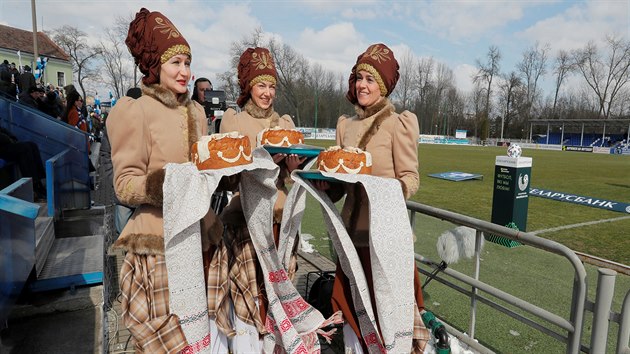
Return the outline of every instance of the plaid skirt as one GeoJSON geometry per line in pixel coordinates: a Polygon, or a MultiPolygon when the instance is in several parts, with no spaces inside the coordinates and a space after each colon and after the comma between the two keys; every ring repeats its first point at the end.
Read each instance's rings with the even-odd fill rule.
{"type": "MultiPolygon", "coordinates": [[[[213,250],[207,273],[207,295],[209,316],[215,319],[218,328],[229,337],[236,335],[230,314],[230,303],[233,307],[235,315],[245,323],[255,326],[261,335],[266,334],[265,323],[268,302],[265,294],[262,270],[258,262],[255,249],[246,226],[236,227],[227,226],[223,240],[213,250]]],[[[295,250],[291,257],[288,272],[289,279],[293,280],[297,267],[297,256],[295,250]]],[[[279,224],[274,224],[274,234],[277,244],[279,228],[279,224]]]]}
{"type": "MultiPolygon", "coordinates": [[[[362,345],[365,353],[368,353],[367,348],[363,340],[358,323],[358,319],[354,307],[350,287],[349,280],[342,270],[339,262],[337,262],[332,298],[331,300],[334,312],[338,311],[342,311],[344,319],[352,328],[362,345]]],[[[424,304],[420,279],[417,269],[414,268],[414,291],[415,301],[417,306],[414,310],[414,327],[411,353],[418,354],[424,353],[426,345],[430,338],[430,332],[425,326],[420,314],[420,310],[424,309],[424,304]]],[[[375,299],[373,288],[372,276],[369,247],[357,247],[357,252],[367,279],[371,299],[375,299]]],[[[374,313],[376,314],[376,309],[373,304],[374,313]]]]}
{"type": "MultiPolygon", "coordinates": [[[[235,334],[229,313],[231,301],[237,317],[247,323],[255,326],[261,335],[267,333],[263,322],[266,317],[267,305],[261,268],[258,263],[255,250],[246,227],[228,228],[225,240],[203,253],[204,271],[207,289],[208,314],[216,319],[217,327],[229,337],[235,334]],[[258,307],[254,299],[259,299],[258,307]]],[[[130,331],[135,341],[135,349],[137,353],[177,353],[188,345],[177,316],[169,312],[169,292],[166,263],[164,255],[144,255],[128,252],[121,268],[120,277],[121,303],[123,310],[122,316],[124,324],[130,331]]],[[[297,266],[297,255],[293,252],[288,272],[289,278],[293,279],[297,266]]],[[[274,234],[280,228],[274,227],[274,234]]]]}
{"type": "Polygon", "coordinates": [[[177,316],[169,313],[169,295],[166,264],[164,255],[143,255],[127,252],[120,272],[120,286],[122,298],[121,304],[123,310],[122,317],[125,325],[131,333],[135,341],[135,349],[137,353],[177,353],[188,345],[177,316]]]}

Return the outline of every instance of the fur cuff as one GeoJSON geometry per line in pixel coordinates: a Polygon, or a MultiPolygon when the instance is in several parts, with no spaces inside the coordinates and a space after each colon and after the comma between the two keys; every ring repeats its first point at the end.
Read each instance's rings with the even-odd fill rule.
{"type": "Polygon", "coordinates": [[[128,252],[144,255],[164,255],[164,241],[163,236],[142,234],[128,234],[116,241],[113,246],[114,249],[122,249],[128,252]]]}
{"type": "Polygon", "coordinates": [[[409,199],[407,187],[405,183],[401,180],[399,180],[402,190],[403,196],[405,199],[405,200],[409,199]]]}
{"type": "Polygon", "coordinates": [[[406,200],[410,199],[417,192],[419,187],[419,183],[417,179],[411,178],[403,178],[399,180],[401,184],[403,195],[405,199],[406,200]]]}
{"type": "Polygon", "coordinates": [[[163,185],[165,177],[165,169],[160,169],[149,173],[147,176],[145,190],[147,201],[147,203],[153,206],[160,207],[163,205],[163,185]]]}

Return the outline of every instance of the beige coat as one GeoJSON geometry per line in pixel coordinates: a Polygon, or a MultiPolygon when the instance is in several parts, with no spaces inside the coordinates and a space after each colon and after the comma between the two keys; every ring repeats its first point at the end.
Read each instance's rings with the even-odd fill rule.
{"type": "MultiPolygon", "coordinates": [[[[246,104],[241,112],[237,113],[234,109],[228,109],[223,116],[220,128],[220,133],[225,133],[233,131],[237,131],[242,135],[247,136],[250,140],[252,148],[256,148],[257,134],[261,131],[267,128],[276,127],[287,129],[294,129],[295,125],[290,116],[286,115],[280,116],[271,108],[267,110],[263,110],[258,107],[250,100],[246,104]]],[[[278,223],[281,221],[283,206],[286,199],[287,189],[285,185],[286,173],[286,168],[282,169],[277,183],[278,191],[278,198],[274,206],[274,222],[278,223]]],[[[237,213],[240,208],[240,201],[238,198],[232,201],[226,209],[222,218],[225,221],[230,218],[230,214],[237,213]]]]}
{"type": "MultiPolygon", "coordinates": [[[[341,146],[347,146],[358,147],[369,152],[372,156],[372,175],[381,177],[394,178],[400,181],[405,199],[410,198],[417,190],[419,186],[418,159],[417,151],[419,134],[419,128],[416,115],[408,111],[397,114],[393,105],[387,98],[381,98],[378,102],[364,110],[356,106],[357,115],[351,117],[343,116],[339,118],[336,129],[336,143],[341,146]]],[[[369,211],[365,191],[361,188],[350,188],[343,207],[342,214],[347,228],[356,246],[367,246],[369,237],[369,211]]]]}
{"type": "Polygon", "coordinates": [[[119,200],[125,205],[138,206],[113,247],[140,254],[164,254],[162,206],[162,186],[164,178],[164,166],[168,163],[182,163],[190,161],[190,148],[201,135],[207,134],[207,122],[203,108],[199,103],[192,101],[186,96],[178,100],[173,93],[157,85],[142,87],[144,95],[136,100],[126,97],[119,100],[112,110],[107,120],[108,135],[111,143],[112,161],[114,169],[114,189],[119,200]]]}

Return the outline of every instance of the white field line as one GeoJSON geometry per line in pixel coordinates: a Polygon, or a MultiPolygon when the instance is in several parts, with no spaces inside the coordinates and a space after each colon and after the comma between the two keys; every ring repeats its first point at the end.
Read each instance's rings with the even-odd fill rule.
{"type": "Polygon", "coordinates": [[[556,227],[547,229],[539,230],[531,232],[532,234],[537,235],[544,233],[551,232],[568,229],[591,225],[609,222],[614,222],[622,220],[629,219],[630,216],[623,216],[614,218],[597,220],[575,224],[556,227]]]}

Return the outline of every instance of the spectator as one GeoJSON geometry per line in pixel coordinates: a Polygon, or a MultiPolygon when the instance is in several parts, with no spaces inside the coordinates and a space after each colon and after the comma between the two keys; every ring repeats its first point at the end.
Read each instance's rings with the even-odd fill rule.
{"type": "Polygon", "coordinates": [[[198,102],[203,105],[204,100],[205,96],[205,91],[212,91],[213,89],[212,82],[208,79],[203,77],[196,80],[194,84],[193,93],[191,99],[198,102]]]}
{"type": "Polygon", "coordinates": [[[3,94],[8,97],[12,97],[13,100],[15,100],[15,90],[11,91],[11,75],[10,68],[8,60],[5,59],[1,65],[0,63],[0,94],[3,94]]]}
{"type": "Polygon", "coordinates": [[[11,84],[10,91],[13,95],[17,95],[17,87],[18,81],[20,74],[14,62],[12,62],[9,66],[10,80],[11,84]]]}
{"type": "MultiPolygon", "coordinates": [[[[65,86],[64,85],[63,89],[65,93],[64,96],[68,99],[69,99],[69,95],[73,92],[74,92],[78,95],[81,96],[77,90],[74,85],[70,84],[65,86]]],[[[87,107],[88,106],[84,105],[81,108],[81,112],[84,118],[88,116],[87,107]]]]}
{"type": "Polygon", "coordinates": [[[43,88],[36,86],[32,86],[26,91],[19,94],[18,98],[18,102],[20,103],[39,110],[42,108],[42,98],[44,95],[45,91],[43,88]]]}
{"type": "Polygon", "coordinates": [[[83,131],[88,132],[87,120],[86,119],[82,112],[83,104],[83,98],[79,95],[77,91],[71,91],[68,96],[65,110],[62,116],[62,120],[67,123],[74,126],[83,131]]]}
{"type": "Polygon", "coordinates": [[[42,102],[41,109],[43,112],[59,120],[64,110],[63,106],[59,101],[57,93],[53,90],[54,91],[48,91],[42,102]]]}
{"type": "Polygon", "coordinates": [[[5,129],[0,128],[0,158],[16,163],[18,166],[22,177],[31,177],[33,182],[33,186],[35,194],[35,200],[39,200],[46,199],[46,190],[42,180],[46,177],[44,167],[38,147],[34,142],[19,142],[18,139],[5,129]]]}
{"type": "Polygon", "coordinates": [[[31,67],[27,65],[23,67],[25,68],[23,73],[19,75],[17,82],[19,91],[22,92],[27,91],[31,87],[36,86],[36,82],[34,77],[31,71],[31,67]]]}

